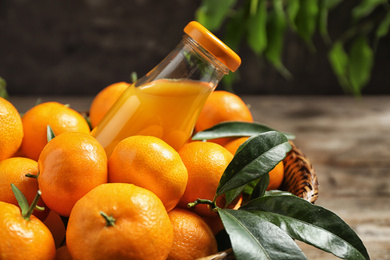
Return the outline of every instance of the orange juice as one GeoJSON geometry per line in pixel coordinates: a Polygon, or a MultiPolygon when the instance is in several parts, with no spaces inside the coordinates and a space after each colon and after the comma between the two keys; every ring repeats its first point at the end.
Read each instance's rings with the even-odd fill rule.
{"type": "Polygon", "coordinates": [[[176,149],[179,149],[190,137],[197,118],[208,96],[214,88],[213,84],[209,83],[185,79],[177,80],[159,79],[138,87],[130,86],[118,100],[98,125],[91,133],[104,147],[108,157],[117,144],[125,138],[134,135],[151,135],[160,138],[176,149]]]}

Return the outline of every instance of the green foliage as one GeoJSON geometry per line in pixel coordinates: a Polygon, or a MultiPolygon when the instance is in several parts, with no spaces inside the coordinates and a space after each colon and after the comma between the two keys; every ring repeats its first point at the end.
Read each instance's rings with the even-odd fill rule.
{"type": "MultiPolygon", "coordinates": [[[[301,38],[309,50],[313,53],[317,50],[312,39],[317,33],[321,36],[329,51],[328,60],[341,86],[345,92],[360,95],[363,88],[369,82],[374,61],[376,47],[381,39],[389,33],[390,23],[390,4],[388,0],[360,0],[356,2],[350,12],[346,14],[350,19],[350,23],[343,33],[333,39],[329,35],[328,28],[329,14],[341,4],[348,0],[245,0],[241,1],[233,0],[226,1],[210,0],[203,0],[196,14],[196,19],[212,31],[223,30],[223,39],[225,43],[238,53],[241,42],[245,42],[257,57],[267,60],[285,79],[291,79],[292,75],[284,65],[282,57],[287,45],[285,39],[286,33],[293,32],[301,38]]],[[[239,80],[236,73],[224,78],[224,85],[231,89],[233,82],[239,80]]]]}
{"type": "MultiPolygon", "coordinates": [[[[228,122],[222,122],[210,128],[200,132],[196,133],[192,138],[194,140],[207,140],[219,138],[224,137],[234,137],[251,136],[259,134],[270,131],[276,131],[276,130],[266,125],[255,122],[226,121],[228,122]]],[[[295,138],[294,134],[287,133],[283,133],[286,137],[291,140],[295,138]]]]}
{"type": "Polygon", "coordinates": [[[8,94],[6,88],[6,81],[2,78],[0,76],[0,97],[7,99],[8,99],[8,94]]]}
{"type": "MultiPolygon", "coordinates": [[[[298,240],[345,259],[370,259],[367,251],[361,240],[351,228],[336,214],[324,208],[313,204],[288,192],[282,191],[266,191],[269,181],[268,172],[274,168],[286,155],[290,151],[291,146],[286,136],[280,132],[255,123],[255,128],[259,127],[259,131],[247,131],[254,126],[242,125],[243,135],[251,135],[249,139],[239,147],[232,160],[225,170],[221,178],[213,201],[204,200],[200,198],[193,203],[189,203],[190,208],[199,204],[207,204],[219,214],[228,236],[235,256],[237,260],[258,259],[271,259],[275,260],[294,259],[307,259],[294,240],[298,240]],[[222,207],[217,207],[215,203],[218,196],[226,195],[227,205],[245,189],[247,193],[243,204],[238,210],[234,210],[222,207]]],[[[205,130],[208,137],[215,137],[211,134],[213,130],[220,133],[216,135],[222,138],[222,131],[229,137],[232,131],[239,136],[236,123],[222,125],[223,131],[219,127],[205,130]],[[229,127],[233,129],[229,132],[229,127]]],[[[202,131],[198,135],[202,136],[202,131]]]]}
{"type": "Polygon", "coordinates": [[[11,184],[11,188],[21,210],[21,215],[25,220],[30,221],[30,218],[34,210],[38,210],[41,211],[45,210],[45,208],[38,206],[37,203],[41,196],[41,191],[39,190],[38,189],[37,193],[32,202],[30,206],[26,198],[19,188],[17,188],[12,182],[11,184]]]}
{"type": "Polygon", "coordinates": [[[55,134],[53,130],[50,125],[47,125],[47,142],[50,142],[54,137],[55,139],[55,134]]]}

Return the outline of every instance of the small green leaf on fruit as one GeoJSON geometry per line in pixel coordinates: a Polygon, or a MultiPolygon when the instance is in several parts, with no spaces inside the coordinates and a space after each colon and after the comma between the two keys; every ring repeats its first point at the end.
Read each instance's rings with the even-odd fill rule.
{"type": "Polygon", "coordinates": [[[21,210],[21,212],[23,216],[26,215],[29,210],[29,204],[26,198],[23,193],[22,193],[18,187],[12,183],[11,182],[11,187],[15,197],[17,200],[19,206],[21,210]]]}
{"type": "Polygon", "coordinates": [[[55,139],[55,135],[54,132],[50,126],[51,125],[47,125],[47,141],[50,142],[54,137],[55,139]]]}

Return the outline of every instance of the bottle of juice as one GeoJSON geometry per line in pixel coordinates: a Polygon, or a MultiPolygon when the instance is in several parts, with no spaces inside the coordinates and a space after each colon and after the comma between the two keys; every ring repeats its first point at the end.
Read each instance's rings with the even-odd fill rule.
{"type": "Polygon", "coordinates": [[[184,29],[183,38],[173,51],[154,68],[144,76],[128,87],[91,133],[104,146],[108,157],[117,144],[125,138],[134,135],[150,135],[160,138],[177,150],[181,148],[191,136],[197,118],[208,96],[215,88],[224,75],[229,73],[229,70],[234,71],[241,65],[240,57],[198,22],[192,21],[184,29]]]}

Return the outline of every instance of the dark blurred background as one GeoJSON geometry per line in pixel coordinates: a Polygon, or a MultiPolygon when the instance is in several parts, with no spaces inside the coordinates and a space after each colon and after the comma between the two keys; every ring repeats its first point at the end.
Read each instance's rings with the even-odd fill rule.
{"type": "MultiPolygon", "coordinates": [[[[0,76],[6,80],[9,95],[94,95],[109,84],[120,81],[130,82],[130,74],[135,71],[140,77],[150,70],[174,48],[181,38],[183,28],[189,21],[194,20],[194,13],[200,4],[201,0],[167,0],[163,1],[141,0],[128,1],[124,0],[64,0],[60,1],[40,0],[31,1],[25,0],[0,0],[0,76]]],[[[326,49],[321,40],[314,38],[317,49],[317,53],[311,54],[299,38],[294,35],[289,35],[286,40],[288,46],[284,53],[284,65],[291,71],[294,77],[290,82],[280,76],[272,66],[258,59],[247,47],[243,46],[240,53],[242,64],[239,70],[241,80],[232,87],[239,94],[286,95],[335,95],[343,93],[328,63],[326,49]]],[[[390,94],[390,38],[388,34],[378,45],[371,80],[361,93],[366,95],[375,94],[390,94]]],[[[329,31],[337,33],[338,29],[350,21],[344,14],[348,6],[342,6],[331,14],[329,31]]]]}

